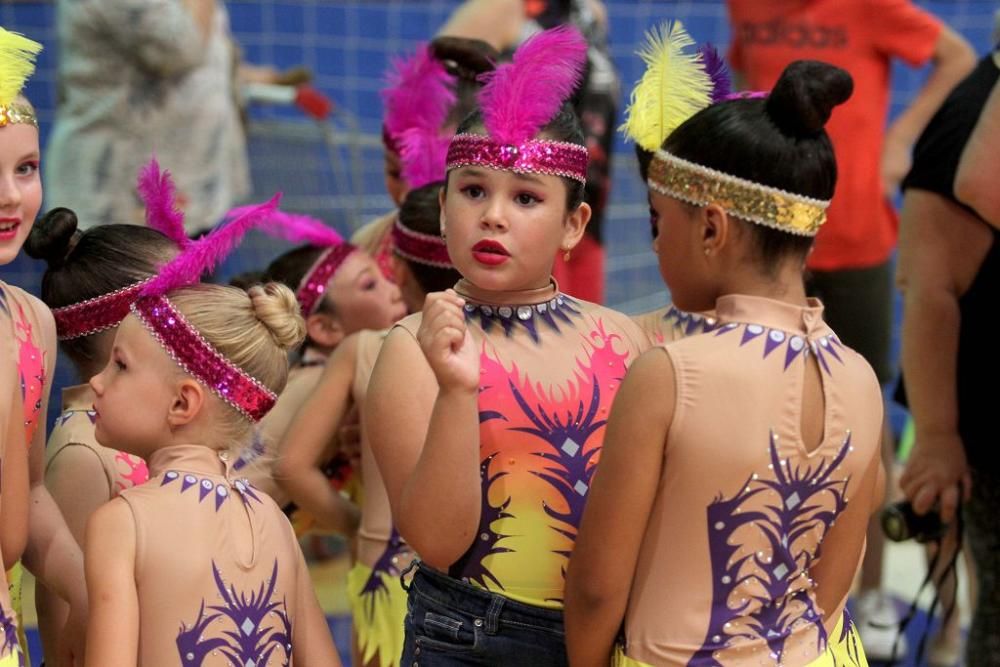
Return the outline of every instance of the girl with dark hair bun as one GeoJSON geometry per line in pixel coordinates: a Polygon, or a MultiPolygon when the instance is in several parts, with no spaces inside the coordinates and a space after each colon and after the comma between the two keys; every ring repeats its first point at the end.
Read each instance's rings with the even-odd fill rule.
{"type": "MultiPolygon", "coordinates": [[[[107,365],[118,323],[128,311],[129,297],[136,286],[156,275],[157,268],[177,254],[177,245],[161,232],[146,227],[124,224],[99,225],[82,232],[77,229],[77,215],[67,208],[53,209],[35,224],[25,246],[27,254],[48,264],[42,279],[42,300],[54,310],[59,347],[73,363],[82,384],[62,389],[61,411],[46,445],[45,483],[79,545],[83,549],[86,524],[93,511],[126,489],[144,483],[148,476],[146,464],[141,458],[99,445],[94,434],[94,393],[86,381],[107,365]]],[[[39,628],[45,655],[56,655],[56,644],[67,620],[68,604],[40,583],[36,588],[39,628]]]]}
{"type": "Polygon", "coordinates": [[[567,575],[567,642],[572,664],[638,666],[689,665],[867,664],[846,608],[846,600],[864,550],[866,527],[883,494],[883,472],[879,455],[883,402],[873,370],[859,354],[845,347],[823,320],[821,303],[805,296],[803,262],[824,217],[836,180],[836,162],[824,125],[835,107],[850,97],[853,82],[846,71],[820,62],[792,62],[769,95],[718,102],[694,114],[669,135],[650,163],[648,181],[660,269],[678,308],[694,312],[716,309],[719,328],[654,348],[633,364],[612,409],[599,475],[595,478],[567,575]],[[615,639],[623,626],[625,643],[615,648],[615,639]]]}

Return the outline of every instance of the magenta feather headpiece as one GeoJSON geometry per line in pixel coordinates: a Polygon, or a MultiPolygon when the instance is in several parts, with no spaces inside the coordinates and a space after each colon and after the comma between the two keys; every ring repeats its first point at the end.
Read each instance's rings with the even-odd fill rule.
{"type": "Polygon", "coordinates": [[[178,365],[251,421],[258,421],[274,406],[277,395],[227,358],[208,341],[201,334],[174,305],[167,296],[169,292],[199,283],[203,273],[211,270],[234,249],[248,230],[263,223],[276,208],[280,200],[280,193],[266,203],[244,208],[241,214],[230,219],[202,238],[192,242],[178,255],[164,266],[158,276],[144,284],[140,295],[131,306],[131,311],[178,365]]]}
{"type": "Polygon", "coordinates": [[[581,81],[586,60],[587,46],[585,39],[574,27],[561,26],[537,34],[525,41],[514,55],[513,61],[481,76],[484,85],[479,95],[479,103],[487,136],[463,133],[452,140],[447,159],[447,169],[475,165],[523,173],[537,173],[564,176],[585,182],[588,155],[585,147],[569,143],[534,139],[540,130],[555,117],[561,106],[572,94],[581,81]]]}
{"type": "Polygon", "coordinates": [[[430,132],[440,130],[456,101],[455,78],[447,72],[443,64],[435,58],[427,44],[421,43],[410,58],[395,58],[387,75],[387,86],[381,93],[384,105],[384,137],[390,149],[400,153],[399,141],[406,131],[415,128],[423,128],[430,132]]]}
{"type": "Polygon", "coordinates": [[[432,183],[444,180],[446,173],[447,154],[453,134],[445,134],[438,130],[427,130],[423,128],[410,128],[401,134],[398,142],[400,158],[402,163],[402,176],[411,189],[416,189],[432,183]]]}
{"type": "MultiPolygon", "coordinates": [[[[357,248],[344,240],[340,234],[321,220],[305,215],[288,213],[277,209],[268,214],[262,229],[267,234],[296,243],[304,243],[325,249],[313,265],[304,275],[296,289],[296,296],[304,316],[308,317],[318,309],[328,283],[343,263],[357,248]]],[[[244,215],[249,207],[234,208],[226,217],[244,215]]]]}
{"type": "Polygon", "coordinates": [[[184,229],[184,215],[177,206],[176,187],[169,171],[161,170],[155,155],[140,171],[137,188],[146,208],[145,218],[147,226],[162,233],[176,243],[180,249],[187,247],[191,242],[184,229]]]}
{"type": "MultiPolygon", "coordinates": [[[[117,326],[128,313],[132,304],[151,278],[108,293],[53,310],[58,340],[69,340],[102,332],[117,326]]],[[[154,156],[139,172],[137,186],[138,191],[145,204],[147,226],[162,233],[183,249],[191,243],[184,230],[184,215],[176,206],[176,188],[168,171],[162,171],[154,156]]]]}

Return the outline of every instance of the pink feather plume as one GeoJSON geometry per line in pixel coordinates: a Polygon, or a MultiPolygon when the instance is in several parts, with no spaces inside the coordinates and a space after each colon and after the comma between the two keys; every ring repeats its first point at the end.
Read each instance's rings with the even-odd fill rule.
{"type": "Polygon", "coordinates": [[[561,106],[573,93],[582,79],[586,59],[587,42],[577,29],[567,26],[561,26],[534,35],[522,44],[514,54],[512,62],[499,66],[495,71],[482,75],[484,85],[478,97],[486,130],[493,139],[506,144],[518,145],[533,137],[554,117],[561,106]]]}
{"type": "Polygon", "coordinates": [[[456,101],[454,86],[455,78],[447,72],[442,63],[434,58],[428,46],[422,42],[410,58],[395,58],[387,77],[387,87],[381,91],[384,107],[384,124],[387,131],[394,140],[398,140],[402,133],[411,128],[420,127],[437,130],[442,126],[456,101]]]}
{"type": "Polygon", "coordinates": [[[438,130],[428,130],[421,128],[411,128],[402,133],[399,139],[400,154],[403,178],[412,190],[435,182],[444,180],[446,173],[447,154],[452,135],[442,133],[438,130]]]}
{"type": "Polygon", "coordinates": [[[191,242],[184,229],[184,214],[178,209],[176,188],[169,170],[161,170],[157,160],[154,156],[140,171],[137,188],[146,208],[145,218],[147,226],[162,233],[173,241],[181,248],[187,247],[191,242]]]}
{"type": "Polygon", "coordinates": [[[243,237],[249,230],[262,224],[273,214],[281,200],[281,194],[277,193],[270,201],[254,206],[244,207],[240,215],[229,220],[198,240],[193,241],[172,260],[162,267],[158,275],[143,288],[142,295],[147,296],[156,296],[163,295],[175,289],[195,284],[200,281],[203,274],[214,269],[222,260],[236,248],[243,237]]]}
{"type": "MultiPolygon", "coordinates": [[[[276,209],[270,213],[259,227],[261,231],[273,237],[281,238],[296,243],[306,243],[314,246],[325,247],[343,244],[344,240],[341,234],[321,220],[310,216],[285,212],[280,209],[276,209]]],[[[225,215],[228,220],[245,214],[255,207],[245,206],[233,209],[225,215]]]]}

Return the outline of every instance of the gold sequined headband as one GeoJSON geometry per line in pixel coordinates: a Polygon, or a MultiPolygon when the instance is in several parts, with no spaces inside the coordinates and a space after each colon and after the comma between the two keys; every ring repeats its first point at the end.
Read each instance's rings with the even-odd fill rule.
{"type": "Polygon", "coordinates": [[[10,124],[27,124],[38,128],[38,123],[36,114],[31,106],[23,104],[14,103],[9,105],[0,105],[0,127],[4,127],[10,124]]]}
{"type": "Polygon", "coordinates": [[[731,215],[758,224],[801,236],[815,236],[826,219],[826,210],[831,202],[806,197],[737,177],[685,160],[661,149],[656,152],[649,169],[648,186],[655,192],[698,206],[715,203],[731,215]]]}

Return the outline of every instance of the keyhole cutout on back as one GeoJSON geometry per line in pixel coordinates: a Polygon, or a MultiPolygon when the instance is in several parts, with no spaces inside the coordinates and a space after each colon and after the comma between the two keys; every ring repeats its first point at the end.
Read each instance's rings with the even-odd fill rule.
{"type": "Polygon", "coordinates": [[[814,354],[805,355],[799,428],[802,443],[808,453],[813,453],[822,443],[825,435],[826,409],[826,398],[824,392],[824,379],[817,359],[814,354]]]}

